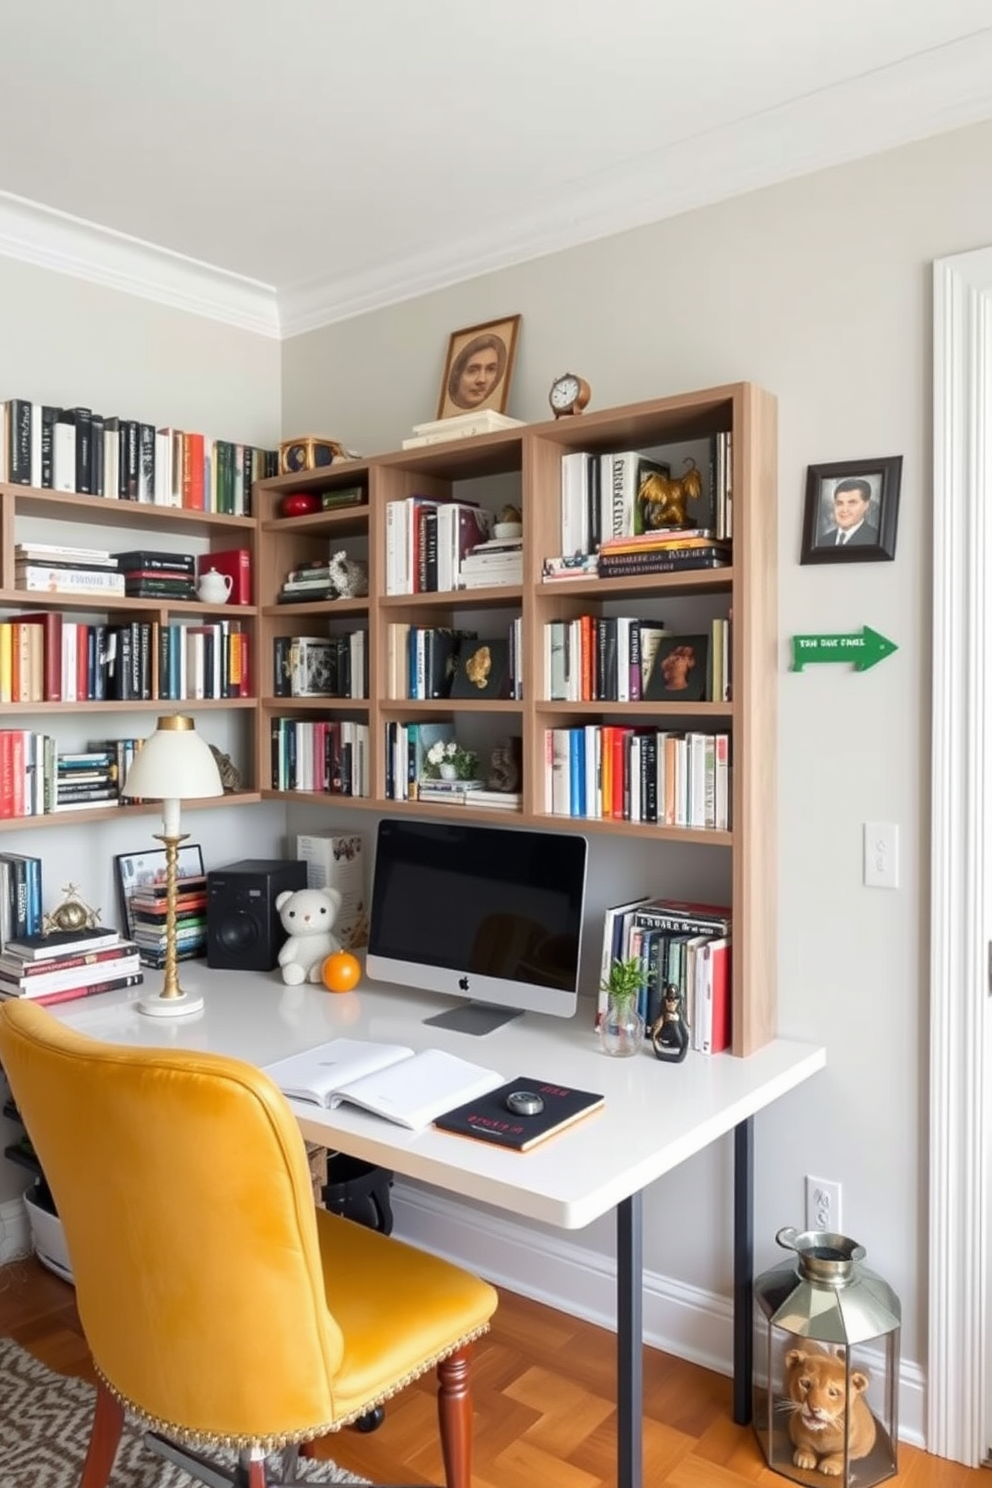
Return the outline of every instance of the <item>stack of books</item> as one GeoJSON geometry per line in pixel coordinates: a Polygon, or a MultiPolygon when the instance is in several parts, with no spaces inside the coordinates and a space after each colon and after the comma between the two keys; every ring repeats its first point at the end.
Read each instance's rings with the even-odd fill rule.
{"type": "Polygon", "coordinates": [[[117,558],[108,551],[66,545],[42,543],[18,543],[15,547],[15,587],[21,591],[109,595],[123,595],[125,591],[124,576],[118,572],[117,558]]]}
{"type": "Polygon", "coordinates": [[[56,751],[55,799],[52,809],[57,812],[119,804],[119,769],[116,750],[108,746],[100,746],[94,749],[74,752],[56,751]]]}
{"type": "Polygon", "coordinates": [[[0,999],[29,998],[42,1005],[65,1002],[112,990],[140,985],[143,980],[137,944],[123,938],[116,929],[97,927],[9,938],[0,956],[0,999]]]}
{"type": "Polygon", "coordinates": [[[196,598],[195,555],[175,552],[135,550],[116,554],[117,566],[124,578],[124,592],[128,597],[191,600],[196,598]]]}
{"type": "MultiPolygon", "coordinates": [[[[130,896],[128,902],[131,931],[142,965],[158,969],[164,967],[166,956],[165,932],[167,908],[167,885],[157,881],[138,887],[130,896]]],[[[176,906],[176,954],[179,961],[206,955],[207,947],[207,875],[185,875],[177,883],[176,906]]]]}
{"type": "Polygon", "coordinates": [[[727,540],[716,538],[715,529],[691,528],[662,528],[635,536],[619,537],[605,541],[600,546],[598,560],[598,576],[602,579],[626,577],[691,569],[724,567],[731,563],[731,545],[727,540]]]}
{"type": "Polygon", "coordinates": [[[522,537],[516,538],[495,538],[476,544],[460,563],[460,587],[470,589],[484,587],[523,584],[523,572],[522,537]]]}
{"type": "Polygon", "coordinates": [[[520,426],[524,421],[499,413],[492,409],[484,409],[413,425],[413,436],[403,441],[403,449],[419,447],[459,439],[495,433],[520,426]]]}
{"type": "Polygon", "coordinates": [[[308,601],[334,600],[338,595],[330,574],[330,559],[328,558],[303,562],[288,572],[277,598],[279,603],[292,603],[308,601]]]}

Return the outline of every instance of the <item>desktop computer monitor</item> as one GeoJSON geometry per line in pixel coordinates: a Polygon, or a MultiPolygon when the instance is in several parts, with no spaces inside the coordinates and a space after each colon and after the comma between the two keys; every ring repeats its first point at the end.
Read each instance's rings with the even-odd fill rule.
{"type": "Polygon", "coordinates": [[[588,845],[582,835],[469,824],[382,819],[377,834],[366,970],[371,978],[470,1000],[427,1021],[481,1034],[526,1010],[567,1017],[576,1011],[588,845]]]}

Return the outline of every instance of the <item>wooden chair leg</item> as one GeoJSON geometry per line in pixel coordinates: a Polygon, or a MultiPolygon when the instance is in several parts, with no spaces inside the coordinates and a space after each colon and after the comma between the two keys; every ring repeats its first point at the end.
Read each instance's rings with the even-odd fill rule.
{"type": "Polygon", "coordinates": [[[466,1347],[442,1361],[437,1367],[438,1389],[438,1415],[446,1488],[471,1488],[472,1406],[469,1372],[470,1348],[466,1347]]]}
{"type": "Polygon", "coordinates": [[[87,1453],[78,1488],[106,1488],[120,1442],[124,1424],[124,1408],[110,1393],[104,1384],[98,1382],[96,1389],[96,1400],[87,1453]]]}

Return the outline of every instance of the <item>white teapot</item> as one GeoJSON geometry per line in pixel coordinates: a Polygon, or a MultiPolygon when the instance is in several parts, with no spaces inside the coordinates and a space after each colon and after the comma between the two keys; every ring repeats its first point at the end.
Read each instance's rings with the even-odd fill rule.
{"type": "Polygon", "coordinates": [[[232,590],[232,580],[230,576],[221,573],[212,567],[201,573],[197,586],[197,596],[203,603],[222,604],[227,602],[232,590]]]}

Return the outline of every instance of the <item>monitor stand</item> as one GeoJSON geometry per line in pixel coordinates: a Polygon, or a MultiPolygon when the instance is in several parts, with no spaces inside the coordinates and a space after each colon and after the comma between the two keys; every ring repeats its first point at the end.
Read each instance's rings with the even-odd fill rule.
{"type": "Polygon", "coordinates": [[[522,1015],[525,1010],[518,1008],[510,1008],[474,1001],[470,1001],[423,1019],[425,1025],[433,1025],[473,1035],[483,1035],[522,1015]]]}

